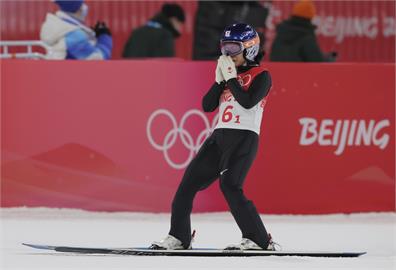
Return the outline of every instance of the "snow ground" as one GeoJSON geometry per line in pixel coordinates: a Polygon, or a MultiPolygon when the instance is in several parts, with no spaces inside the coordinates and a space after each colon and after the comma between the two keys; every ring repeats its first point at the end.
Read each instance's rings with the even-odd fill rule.
{"type": "MultiPolygon", "coordinates": [[[[302,216],[282,215],[261,215],[268,230],[285,250],[365,251],[369,253],[358,258],[319,258],[297,257],[225,257],[221,258],[209,257],[150,257],[111,255],[79,255],[39,251],[21,245],[22,242],[40,244],[100,247],[120,247],[147,246],[154,240],[158,240],[165,236],[169,227],[170,214],[120,213],[88,212],[79,210],[38,208],[0,208],[1,228],[0,269],[163,269],[305,269],[396,269],[396,213],[380,213],[341,215],[302,216]]],[[[192,223],[197,232],[194,247],[222,247],[240,240],[240,232],[229,213],[212,213],[208,214],[193,214],[192,223]]]]}

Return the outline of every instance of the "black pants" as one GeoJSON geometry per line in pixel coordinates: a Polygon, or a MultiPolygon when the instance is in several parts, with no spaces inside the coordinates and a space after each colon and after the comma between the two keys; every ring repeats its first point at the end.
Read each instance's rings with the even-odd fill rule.
{"type": "Polygon", "coordinates": [[[250,239],[264,249],[268,248],[269,239],[265,228],[253,203],[245,197],[242,187],[246,176],[255,158],[258,147],[258,135],[252,131],[231,129],[216,129],[210,137],[206,140],[201,148],[186,170],[173,200],[172,207],[171,228],[169,234],[181,240],[185,249],[189,246],[191,239],[191,232],[190,215],[192,211],[193,200],[197,192],[206,188],[217,179],[220,178],[220,187],[225,198],[230,208],[232,214],[242,233],[242,237],[250,239]]]}

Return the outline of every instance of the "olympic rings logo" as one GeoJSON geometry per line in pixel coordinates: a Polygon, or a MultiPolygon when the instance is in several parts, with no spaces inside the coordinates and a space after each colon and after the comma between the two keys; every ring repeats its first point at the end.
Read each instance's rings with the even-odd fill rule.
{"type": "Polygon", "coordinates": [[[208,119],[202,111],[195,109],[190,110],[185,113],[181,119],[180,124],[178,126],[176,119],[172,113],[165,109],[158,109],[151,114],[147,122],[146,131],[149,142],[156,150],[162,151],[165,159],[170,166],[175,169],[182,169],[186,168],[200,148],[205,140],[209,137],[218,121],[219,116],[218,114],[214,117],[211,126],[208,119]],[[155,119],[162,114],[171,120],[172,128],[166,134],[162,142],[157,142],[153,139],[152,132],[152,126],[155,119]],[[187,160],[181,163],[177,163],[172,160],[169,155],[169,151],[175,144],[178,138],[180,138],[183,145],[190,151],[187,160]],[[199,116],[203,121],[205,128],[200,132],[195,141],[189,131],[187,131],[184,127],[188,119],[194,115],[199,116]]]}

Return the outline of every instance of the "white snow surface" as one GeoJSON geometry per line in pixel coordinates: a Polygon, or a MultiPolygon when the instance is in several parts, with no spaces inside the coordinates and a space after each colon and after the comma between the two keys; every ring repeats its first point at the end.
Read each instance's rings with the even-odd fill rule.
{"type": "MultiPolygon", "coordinates": [[[[121,212],[114,213],[102,212],[92,212],[70,209],[36,208],[0,208],[1,228],[0,269],[157,269],[361,269],[396,269],[396,213],[385,213],[321,215],[261,215],[268,231],[273,235],[274,240],[282,245],[283,250],[334,251],[367,252],[367,254],[357,258],[320,258],[298,257],[188,257],[101,255],[81,255],[41,251],[24,246],[20,243],[93,247],[145,247],[155,240],[159,240],[167,234],[169,227],[170,214],[133,213],[121,212]]],[[[230,213],[192,214],[192,226],[197,232],[194,247],[222,248],[229,244],[239,242],[241,235],[230,213]]]]}

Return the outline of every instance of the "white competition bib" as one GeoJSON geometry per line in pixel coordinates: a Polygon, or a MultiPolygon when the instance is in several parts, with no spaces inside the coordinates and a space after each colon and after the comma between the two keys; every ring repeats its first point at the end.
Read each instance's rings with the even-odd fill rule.
{"type": "MultiPolygon", "coordinates": [[[[249,109],[246,109],[239,104],[235,99],[230,90],[226,87],[222,94],[220,98],[219,105],[219,119],[218,123],[214,129],[223,128],[249,130],[253,131],[258,134],[260,134],[260,129],[264,107],[266,103],[266,97],[264,98],[253,107],[249,109]]],[[[254,67],[246,72],[239,74],[237,78],[243,89],[247,92],[251,83],[256,75],[266,70],[261,67],[254,67]]]]}

